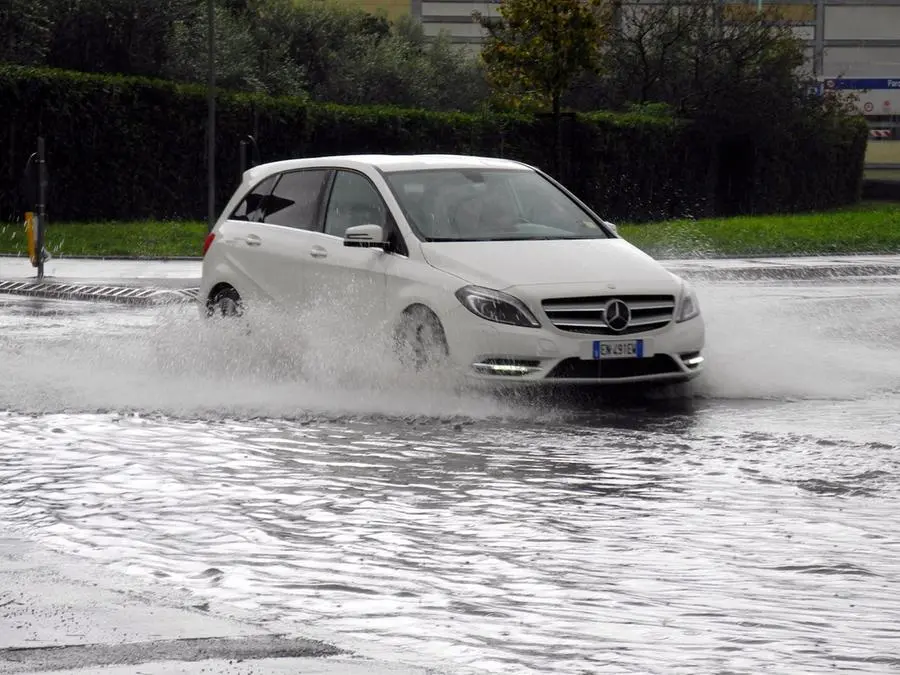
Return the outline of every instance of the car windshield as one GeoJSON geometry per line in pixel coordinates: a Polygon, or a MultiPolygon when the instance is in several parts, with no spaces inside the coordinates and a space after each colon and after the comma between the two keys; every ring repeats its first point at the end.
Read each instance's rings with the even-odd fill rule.
{"type": "Polygon", "coordinates": [[[408,220],[418,236],[426,241],[484,241],[606,238],[610,236],[593,217],[553,184],[538,173],[530,170],[432,169],[415,171],[404,171],[387,174],[386,178],[408,220]]]}

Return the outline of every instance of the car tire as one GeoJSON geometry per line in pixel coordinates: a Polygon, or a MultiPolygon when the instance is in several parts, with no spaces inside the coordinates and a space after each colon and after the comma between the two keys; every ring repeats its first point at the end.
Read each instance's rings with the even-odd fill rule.
{"type": "Polygon", "coordinates": [[[239,294],[233,287],[224,287],[211,296],[207,304],[207,317],[214,317],[235,318],[243,316],[243,304],[239,294]]]}
{"type": "Polygon", "coordinates": [[[443,326],[437,316],[426,307],[419,305],[410,308],[405,311],[395,334],[395,347],[401,364],[418,372],[428,368],[438,366],[448,358],[449,351],[443,326]]]}

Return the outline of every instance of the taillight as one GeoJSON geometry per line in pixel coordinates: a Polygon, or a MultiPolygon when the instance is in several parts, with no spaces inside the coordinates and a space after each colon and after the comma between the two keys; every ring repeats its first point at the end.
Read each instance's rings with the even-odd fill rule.
{"type": "Polygon", "coordinates": [[[204,257],[213,242],[215,238],[215,234],[211,231],[206,237],[203,244],[202,251],[204,257]]]}

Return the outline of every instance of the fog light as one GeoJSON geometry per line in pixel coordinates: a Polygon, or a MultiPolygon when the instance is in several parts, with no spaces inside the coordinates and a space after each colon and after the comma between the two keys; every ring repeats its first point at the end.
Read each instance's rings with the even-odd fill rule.
{"type": "Polygon", "coordinates": [[[681,359],[685,366],[689,368],[694,369],[700,366],[704,361],[704,357],[700,355],[697,351],[693,353],[685,354],[681,355],[681,359]]]}
{"type": "Polygon", "coordinates": [[[519,377],[527,375],[540,370],[540,362],[533,360],[499,359],[484,359],[473,364],[472,367],[478,374],[513,377],[519,377]]]}

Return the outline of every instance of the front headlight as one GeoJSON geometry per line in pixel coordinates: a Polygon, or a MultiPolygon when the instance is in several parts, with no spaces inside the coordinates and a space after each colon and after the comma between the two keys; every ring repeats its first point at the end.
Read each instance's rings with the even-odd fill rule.
{"type": "Polygon", "coordinates": [[[692,287],[686,283],[683,283],[683,287],[678,315],[677,322],[683,322],[696,317],[700,314],[699,302],[696,293],[692,287]]]}
{"type": "Polygon", "coordinates": [[[511,295],[494,290],[477,286],[466,286],[458,290],[455,294],[461,303],[470,311],[480,317],[490,321],[504,324],[528,327],[540,327],[540,323],[523,303],[511,295]]]}

